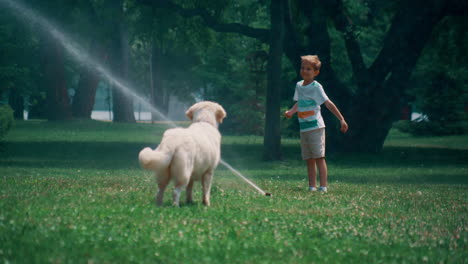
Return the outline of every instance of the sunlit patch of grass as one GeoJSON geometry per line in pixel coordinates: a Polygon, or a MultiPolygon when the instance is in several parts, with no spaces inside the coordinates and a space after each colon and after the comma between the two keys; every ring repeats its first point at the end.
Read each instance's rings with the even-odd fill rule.
{"type": "Polygon", "coordinates": [[[463,263],[467,258],[468,229],[466,222],[468,207],[466,148],[438,147],[435,139],[425,143],[433,147],[413,147],[400,144],[413,140],[406,134],[395,140],[391,138],[380,155],[356,155],[332,154],[328,157],[329,171],[329,193],[308,192],[305,165],[300,159],[299,144],[292,139],[284,145],[290,153],[298,153],[280,162],[261,161],[262,139],[257,137],[223,137],[223,158],[265,190],[272,193],[272,197],[264,197],[221,165],[216,171],[212,191],[212,207],[201,205],[201,186],[197,182],[194,188],[194,205],[182,204],[180,208],[171,207],[171,189],[167,189],[163,207],[154,206],[156,187],[152,173],[141,170],[136,159],[138,151],[145,146],[155,146],[165,128],[161,125],[141,124],[117,124],[79,121],[68,124],[41,122],[20,122],[8,136],[0,154],[0,261],[28,263],[33,262],[126,262],[179,263],[183,262],[220,263],[376,263],[384,262],[407,263],[463,263]]]}

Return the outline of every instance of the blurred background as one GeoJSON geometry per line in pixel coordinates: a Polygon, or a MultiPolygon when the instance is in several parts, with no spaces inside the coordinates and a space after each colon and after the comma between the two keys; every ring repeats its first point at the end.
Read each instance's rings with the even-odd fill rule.
{"type": "Polygon", "coordinates": [[[135,100],[83,61],[78,60],[66,50],[64,40],[58,40],[52,32],[56,30],[64,34],[66,43],[81,47],[80,53],[96,61],[171,120],[185,120],[184,112],[191,103],[202,100],[215,100],[226,108],[229,116],[221,128],[225,134],[264,135],[267,158],[275,159],[280,156],[281,137],[298,137],[298,121],[282,119],[282,112],[292,106],[295,83],[299,80],[300,55],[317,54],[322,61],[321,73],[317,79],[348,121],[351,130],[345,136],[339,133],[337,121],[327,110],[323,110],[327,125],[328,146],[332,150],[370,152],[379,152],[391,127],[417,135],[442,135],[467,133],[467,61],[468,39],[467,2],[454,0],[396,1],[372,0],[291,1],[281,0],[240,0],[236,1],[178,0],[29,0],[20,1],[0,0],[0,93],[3,121],[11,114],[16,119],[44,119],[52,121],[64,121],[74,119],[93,119],[132,123],[137,121],[156,122],[160,120],[147,105],[135,100]]]}

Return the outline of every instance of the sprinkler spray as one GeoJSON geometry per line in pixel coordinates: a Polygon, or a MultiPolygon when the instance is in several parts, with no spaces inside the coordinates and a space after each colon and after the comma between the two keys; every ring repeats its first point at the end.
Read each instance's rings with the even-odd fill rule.
{"type": "MultiPolygon", "coordinates": [[[[53,38],[64,47],[67,52],[78,62],[82,63],[99,73],[121,91],[148,108],[154,113],[155,113],[160,117],[168,122],[172,127],[176,127],[175,123],[167,118],[166,116],[159,111],[146,100],[137,94],[134,90],[127,86],[120,80],[119,80],[114,76],[104,67],[92,58],[90,55],[83,51],[83,48],[70,38],[63,33],[56,27],[43,17],[37,14],[30,9],[23,6],[19,3],[12,0],[0,0],[0,4],[4,4],[11,9],[19,12],[22,16],[27,18],[25,22],[31,22],[39,25],[43,28],[46,29],[53,38]]],[[[264,191],[224,161],[222,159],[220,163],[253,187],[263,195],[270,197],[273,195],[272,194],[264,191]]]]}
{"type": "Polygon", "coordinates": [[[264,191],[252,182],[231,166],[229,164],[222,160],[220,160],[220,163],[223,165],[236,175],[238,176],[254,188],[260,193],[263,195],[270,197],[272,196],[272,194],[264,191]]]}

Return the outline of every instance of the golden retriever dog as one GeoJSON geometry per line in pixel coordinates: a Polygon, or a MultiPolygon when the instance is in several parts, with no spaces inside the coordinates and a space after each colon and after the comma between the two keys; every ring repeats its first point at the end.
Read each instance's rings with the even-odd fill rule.
{"type": "Polygon", "coordinates": [[[222,106],[214,102],[204,101],[195,104],[188,109],[185,114],[193,123],[187,128],[176,128],[168,129],[164,134],[161,142],[158,147],[154,150],[148,147],[140,151],[139,156],[140,165],[145,169],[155,171],[158,187],[158,191],[156,197],[156,205],[161,206],[163,202],[164,191],[171,180],[174,182],[173,204],[178,207],[182,189],[186,188],[186,197],[187,203],[193,203],[192,193],[192,189],[194,181],[201,181],[203,193],[203,204],[210,206],[210,191],[214,171],[220,160],[220,151],[221,135],[218,130],[218,126],[226,116],[226,113],[222,106]]]}

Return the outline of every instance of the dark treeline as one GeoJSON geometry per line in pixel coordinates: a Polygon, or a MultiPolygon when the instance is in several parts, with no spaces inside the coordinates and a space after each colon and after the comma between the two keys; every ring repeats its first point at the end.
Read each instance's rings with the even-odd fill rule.
{"type": "MultiPolygon", "coordinates": [[[[129,84],[139,94],[146,96],[163,113],[167,112],[169,96],[173,95],[190,103],[199,98],[217,101],[225,106],[229,116],[222,128],[233,133],[265,135],[265,159],[277,159],[281,157],[280,138],[289,129],[296,131],[294,121],[282,121],[281,112],[293,104],[294,84],[297,80],[301,54],[318,54],[323,64],[318,80],[322,83],[329,96],[338,106],[350,125],[349,133],[342,135],[335,128],[336,122],[327,111],[323,110],[328,126],[328,147],[337,150],[375,152],[380,150],[393,123],[401,118],[401,109],[410,105],[428,115],[429,119],[450,122],[462,119],[466,100],[467,65],[466,1],[449,0],[403,1],[362,0],[298,1],[292,0],[248,1],[104,0],[64,1],[54,0],[24,1],[19,2],[41,15],[83,47],[92,58],[108,68],[115,76],[129,84]],[[436,118],[445,109],[443,118],[436,118]]],[[[92,68],[76,63],[57,40],[45,29],[7,8],[0,8],[0,92],[14,110],[16,118],[21,118],[26,97],[31,117],[53,120],[66,120],[74,118],[90,119],[98,85],[105,80],[92,68]],[[69,95],[70,89],[74,90],[73,101],[69,95]]],[[[113,102],[114,122],[135,122],[131,98],[117,89],[113,89],[113,102]]]]}

